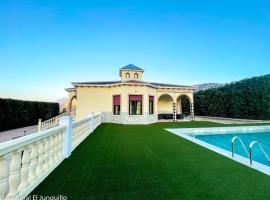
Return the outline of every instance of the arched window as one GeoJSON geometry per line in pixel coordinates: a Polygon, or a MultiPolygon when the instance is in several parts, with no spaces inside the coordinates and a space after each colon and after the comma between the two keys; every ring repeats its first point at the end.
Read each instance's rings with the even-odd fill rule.
{"type": "Polygon", "coordinates": [[[134,79],[138,79],[138,73],[135,73],[134,75],[134,79]]]}
{"type": "Polygon", "coordinates": [[[128,73],[126,73],[126,78],[129,79],[130,78],[130,74],[128,73]]]}

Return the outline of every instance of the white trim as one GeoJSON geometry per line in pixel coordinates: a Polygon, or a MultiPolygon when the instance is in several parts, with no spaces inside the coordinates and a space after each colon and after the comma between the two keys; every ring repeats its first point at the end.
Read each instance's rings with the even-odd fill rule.
{"type": "Polygon", "coordinates": [[[91,84],[84,83],[86,84],[82,83],[71,83],[76,87],[105,87],[112,86],[129,85],[138,85],[147,86],[158,89],[183,89],[194,90],[194,88],[193,87],[185,86],[178,86],[180,87],[173,86],[175,87],[170,86],[166,87],[158,86],[153,85],[149,83],[135,83],[129,82],[131,83],[122,82],[120,83],[105,84],[101,85],[103,84],[93,84],[89,83],[91,84]]]}
{"type": "MultiPolygon", "coordinates": [[[[250,165],[250,161],[249,159],[244,157],[237,154],[234,155],[234,157],[232,157],[231,152],[215,146],[206,142],[202,141],[191,136],[191,134],[187,134],[187,130],[193,131],[191,130],[199,129],[197,128],[190,128],[188,129],[183,129],[185,130],[179,129],[164,129],[174,134],[190,141],[203,147],[213,151],[224,156],[242,164],[251,168],[259,171],[265,174],[270,175],[270,167],[255,161],[252,162],[252,165],[250,165]]],[[[200,129],[204,129],[204,130],[208,129],[212,129],[210,128],[198,128],[200,129]]],[[[232,128],[236,128],[234,127],[229,127],[232,128]]]]}
{"type": "Polygon", "coordinates": [[[245,133],[251,133],[265,131],[270,131],[270,125],[266,125],[268,126],[244,126],[226,127],[220,127],[202,128],[190,128],[172,129],[169,130],[177,130],[178,133],[183,133],[189,135],[201,135],[220,134],[228,134],[235,133],[240,134],[245,133]]]}
{"type": "Polygon", "coordinates": [[[65,90],[68,92],[76,91],[76,88],[66,88],[65,90]]]}

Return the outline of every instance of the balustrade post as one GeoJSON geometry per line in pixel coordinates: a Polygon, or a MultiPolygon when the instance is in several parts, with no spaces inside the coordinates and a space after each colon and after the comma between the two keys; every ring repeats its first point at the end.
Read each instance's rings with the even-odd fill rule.
{"type": "Polygon", "coordinates": [[[20,176],[21,158],[21,152],[20,150],[16,150],[11,153],[12,155],[10,168],[9,183],[9,188],[10,188],[9,192],[7,196],[7,199],[15,199],[19,193],[18,186],[19,186],[20,176]]]}
{"type": "Polygon", "coordinates": [[[61,157],[60,153],[61,151],[61,143],[60,145],[61,140],[60,137],[61,133],[57,134],[56,138],[57,136],[57,159],[58,161],[61,157]]]}
{"type": "Polygon", "coordinates": [[[49,137],[45,139],[45,164],[43,169],[45,170],[43,171],[47,171],[50,165],[50,139],[49,137]]]}
{"type": "Polygon", "coordinates": [[[29,177],[28,174],[29,176],[30,160],[30,151],[29,146],[27,146],[23,148],[22,164],[21,173],[21,184],[19,186],[19,191],[23,191],[29,184],[29,180],[28,182],[29,177]]]}
{"type": "Polygon", "coordinates": [[[1,168],[0,173],[0,200],[1,198],[5,199],[5,194],[6,196],[8,185],[8,166],[7,161],[5,156],[0,156],[0,170],[1,168]]]}
{"type": "Polygon", "coordinates": [[[54,135],[55,148],[54,151],[54,161],[57,161],[58,159],[58,148],[59,148],[58,144],[59,146],[58,141],[58,133],[54,135]]]}
{"type": "Polygon", "coordinates": [[[91,134],[94,130],[94,113],[90,113],[89,115],[90,119],[90,132],[91,134]]]}
{"type": "Polygon", "coordinates": [[[38,154],[37,145],[35,142],[33,145],[32,143],[31,154],[30,170],[29,174],[30,178],[30,181],[34,181],[37,177],[36,171],[37,165],[37,160],[38,154]]]}
{"type": "Polygon", "coordinates": [[[63,154],[65,158],[67,158],[71,155],[72,147],[72,121],[70,116],[64,116],[60,118],[59,122],[59,126],[65,126],[66,128],[63,134],[63,154]]]}
{"type": "Polygon", "coordinates": [[[45,151],[45,142],[46,141],[42,140],[39,142],[38,149],[38,159],[37,172],[37,176],[41,175],[42,174],[44,169],[45,151]]]}
{"type": "Polygon", "coordinates": [[[55,145],[54,136],[50,136],[50,166],[52,166],[54,162],[55,159],[54,158],[55,145]]]}
{"type": "Polygon", "coordinates": [[[62,158],[63,146],[63,133],[60,133],[59,136],[59,148],[58,152],[60,160],[62,158]]]}
{"type": "Polygon", "coordinates": [[[41,119],[39,119],[38,124],[38,132],[41,131],[42,127],[40,126],[42,126],[42,122],[41,119]]]}

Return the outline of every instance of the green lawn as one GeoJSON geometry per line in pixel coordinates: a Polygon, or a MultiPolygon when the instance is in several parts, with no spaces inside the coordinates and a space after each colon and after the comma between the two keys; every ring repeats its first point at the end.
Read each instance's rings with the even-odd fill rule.
{"type": "Polygon", "coordinates": [[[222,200],[236,200],[240,199],[245,200],[253,199],[264,200],[270,199],[270,177],[215,153],[164,130],[164,128],[175,127],[203,127],[220,126],[220,124],[208,122],[186,122],[182,123],[160,123],[149,125],[125,125],[103,124],[80,145],[78,146],[69,159],[64,160],[62,164],[50,174],[48,178],[32,192],[32,194],[47,195],[66,195],[70,199],[129,199],[155,199],[162,199],[201,200],[205,199],[222,200]]]}

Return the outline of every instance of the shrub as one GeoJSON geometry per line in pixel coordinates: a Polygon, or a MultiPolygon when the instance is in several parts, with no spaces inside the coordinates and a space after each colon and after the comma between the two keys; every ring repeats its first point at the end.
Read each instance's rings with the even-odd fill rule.
{"type": "Polygon", "coordinates": [[[194,94],[194,98],[195,114],[198,115],[204,116],[225,117],[234,118],[251,119],[266,120],[270,119],[270,75],[264,75],[266,76],[255,77],[228,84],[224,86],[203,91],[200,91],[194,94]]]}
{"type": "Polygon", "coordinates": [[[35,125],[38,123],[38,119],[46,120],[55,116],[58,115],[59,111],[59,104],[57,103],[46,102],[28,101],[10,99],[6,99],[0,98],[0,131],[2,131],[23,127],[28,126],[35,125]]]}

